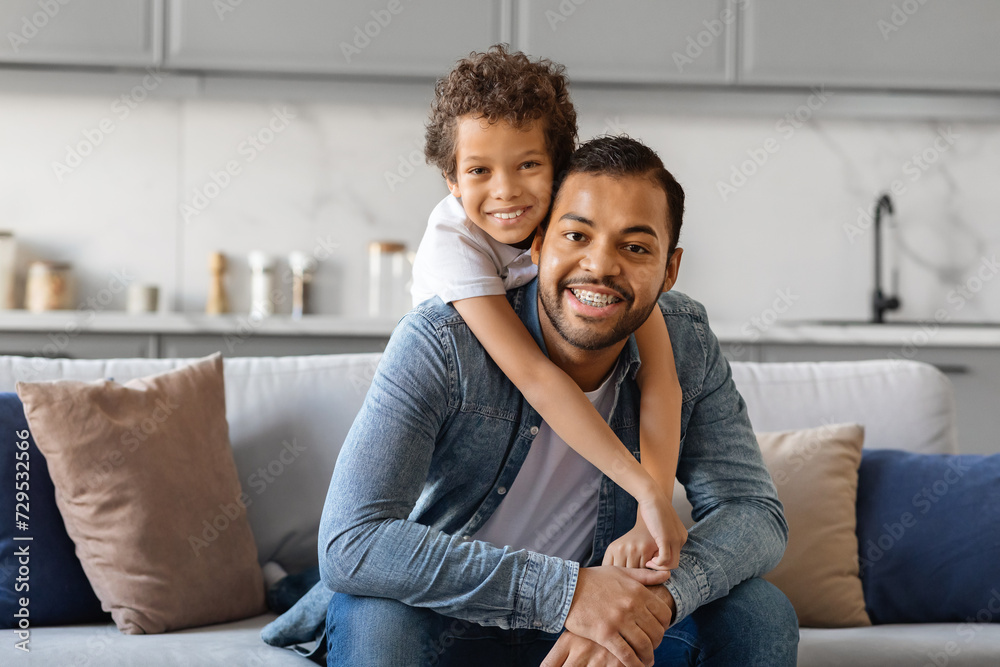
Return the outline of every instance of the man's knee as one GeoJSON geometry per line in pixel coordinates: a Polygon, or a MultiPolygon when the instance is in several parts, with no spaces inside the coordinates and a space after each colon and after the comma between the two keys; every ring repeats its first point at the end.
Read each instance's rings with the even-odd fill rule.
{"type": "Polygon", "coordinates": [[[797,617],[787,597],[770,583],[758,578],[745,581],[733,588],[728,595],[700,608],[692,616],[693,624],[698,630],[700,648],[705,653],[722,659],[722,663],[772,667],[795,664],[799,634],[797,617]],[[729,663],[724,660],[739,657],[739,663],[729,663]]]}
{"type": "Polygon", "coordinates": [[[327,617],[328,665],[375,666],[409,664],[435,664],[426,654],[430,639],[441,617],[430,610],[412,607],[392,599],[353,596],[338,593],[330,601],[327,617]]]}
{"type": "Polygon", "coordinates": [[[758,627],[760,632],[776,637],[783,637],[788,640],[798,641],[798,621],[795,611],[787,597],[771,583],[759,578],[754,578],[741,583],[729,593],[740,609],[738,613],[748,618],[749,627],[758,627]]]}

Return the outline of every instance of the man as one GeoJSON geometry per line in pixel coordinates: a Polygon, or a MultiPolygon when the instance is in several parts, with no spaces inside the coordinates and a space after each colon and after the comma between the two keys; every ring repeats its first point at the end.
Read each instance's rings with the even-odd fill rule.
{"type": "MultiPolygon", "coordinates": [[[[320,569],[324,585],[337,592],[328,605],[329,665],[615,665],[620,664],[795,665],[797,622],[786,597],[758,577],[777,565],[785,547],[787,526],[740,397],[700,303],[668,291],[658,303],[667,322],[684,399],[678,480],[685,486],[697,521],[671,575],[642,569],[600,566],[606,546],[635,524],[636,502],[558,441],[483,350],[456,312],[436,299],[424,303],[401,321],[388,345],[363,406],[347,438],[331,482],[320,530],[320,569]]],[[[634,379],[639,362],[632,334],[675,282],[683,250],[675,248],[683,211],[683,192],[652,150],[629,138],[599,138],[577,150],[555,195],[550,219],[534,240],[531,253],[538,267],[538,279],[507,294],[513,307],[545,353],[587,392],[626,446],[638,455],[639,398],[634,379]],[[608,295],[609,308],[580,307],[580,291],[608,295]]]]}

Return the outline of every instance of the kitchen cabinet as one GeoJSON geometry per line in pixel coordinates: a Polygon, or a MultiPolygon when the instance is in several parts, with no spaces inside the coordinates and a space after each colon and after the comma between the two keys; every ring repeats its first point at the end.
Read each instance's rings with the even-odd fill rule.
{"type": "Polygon", "coordinates": [[[178,69],[336,74],[427,75],[437,77],[445,73],[456,60],[474,50],[484,50],[503,38],[506,0],[464,0],[460,2],[428,3],[405,0],[357,0],[350,2],[330,2],[326,0],[167,0],[167,41],[165,59],[167,67],[178,69]]]}
{"type": "Polygon", "coordinates": [[[976,453],[991,454],[1000,452],[1000,381],[1000,354],[995,348],[954,348],[903,346],[819,345],[783,345],[765,344],[760,346],[760,361],[769,362],[830,361],[853,361],[869,359],[910,359],[926,362],[936,366],[946,374],[953,386],[956,405],[960,453],[976,453]]]}
{"type": "Polygon", "coordinates": [[[1000,90],[1000,4],[994,0],[951,0],[942,3],[917,0],[745,0],[743,12],[743,28],[739,83],[793,86],[830,86],[933,90],[1000,90]]]}
{"type": "Polygon", "coordinates": [[[143,334],[98,334],[90,333],[68,334],[66,329],[45,332],[0,332],[0,354],[31,357],[83,359],[130,358],[150,358],[158,356],[158,342],[155,335],[143,334]]]}
{"type": "Polygon", "coordinates": [[[162,0],[5,0],[0,15],[0,33],[6,37],[0,41],[0,63],[37,64],[60,64],[94,66],[151,67],[159,64],[161,54],[162,18],[162,0]]]}
{"type": "Polygon", "coordinates": [[[737,11],[733,0],[675,0],[671,2],[650,2],[646,0],[620,0],[613,2],[570,0],[517,0],[515,7],[516,47],[535,56],[546,57],[565,65],[572,81],[658,83],[684,82],[697,83],[724,83],[734,80],[737,11]]]}

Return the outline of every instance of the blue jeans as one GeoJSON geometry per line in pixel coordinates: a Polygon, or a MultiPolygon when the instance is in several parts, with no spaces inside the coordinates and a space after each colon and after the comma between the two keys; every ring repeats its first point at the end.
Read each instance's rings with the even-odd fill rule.
{"type": "MultiPolygon", "coordinates": [[[[440,615],[431,610],[408,606],[395,600],[335,594],[328,609],[328,666],[373,667],[464,666],[491,667],[538,666],[551,648],[559,635],[532,630],[502,630],[440,615]]],[[[705,667],[780,667],[796,665],[798,638],[797,618],[787,598],[770,583],[755,578],[739,584],[727,596],[700,607],[692,614],[666,631],[663,641],[655,651],[656,665],[697,665],[705,667]]]]}

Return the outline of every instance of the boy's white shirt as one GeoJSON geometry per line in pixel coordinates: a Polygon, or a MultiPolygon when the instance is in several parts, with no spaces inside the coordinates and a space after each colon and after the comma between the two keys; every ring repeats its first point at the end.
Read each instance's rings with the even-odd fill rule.
{"type": "Polygon", "coordinates": [[[537,275],[537,267],[532,263],[529,250],[520,250],[495,240],[469,220],[459,199],[449,194],[431,212],[426,229],[415,256],[411,294],[415,306],[434,296],[439,296],[445,303],[478,296],[502,295],[508,290],[525,284],[537,275]]]}

